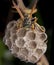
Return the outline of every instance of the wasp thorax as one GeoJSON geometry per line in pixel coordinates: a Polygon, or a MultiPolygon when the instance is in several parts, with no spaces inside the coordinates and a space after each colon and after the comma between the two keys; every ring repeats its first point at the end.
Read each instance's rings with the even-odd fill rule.
{"type": "MultiPolygon", "coordinates": [[[[22,28],[17,27],[18,22],[20,22],[20,21],[19,19],[17,23],[17,21],[13,21],[9,23],[8,23],[5,33],[4,39],[3,39],[5,43],[11,51],[12,54],[23,61],[34,63],[36,63],[46,51],[47,47],[47,45],[43,43],[46,43],[44,42],[47,38],[47,36],[45,32],[45,31],[44,27],[40,28],[40,26],[36,24],[35,23],[35,28],[36,29],[32,30],[29,24],[28,28],[27,30],[27,25],[24,26],[26,27],[20,27],[22,28]],[[42,31],[43,29],[44,31],[42,31]],[[41,29],[42,29],[42,30],[41,31],[41,29]]],[[[27,23],[26,22],[26,24],[27,24],[27,23]]]]}

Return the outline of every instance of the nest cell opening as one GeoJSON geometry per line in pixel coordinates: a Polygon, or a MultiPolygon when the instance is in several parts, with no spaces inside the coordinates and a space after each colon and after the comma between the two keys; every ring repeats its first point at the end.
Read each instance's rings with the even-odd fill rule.
{"type": "Polygon", "coordinates": [[[43,53],[42,49],[36,49],[36,53],[39,55],[43,53]]]}
{"type": "Polygon", "coordinates": [[[30,47],[28,48],[35,49],[37,45],[38,44],[34,41],[30,41],[28,45],[30,47]]]}
{"type": "Polygon", "coordinates": [[[27,37],[28,39],[33,40],[35,39],[36,35],[34,32],[28,32],[27,37]]]}
{"type": "Polygon", "coordinates": [[[40,34],[40,38],[43,42],[44,41],[47,39],[47,35],[45,33],[41,33],[43,34],[40,34]]]}
{"type": "Polygon", "coordinates": [[[24,37],[26,33],[26,30],[24,28],[20,28],[17,32],[17,36],[20,37],[24,37]]]}
{"type": "Polygon", "coordinates": [[[16,44],[19,48],[23,47],[25,42],[24,39],[20,38],[18,39],[20,40],[16,40],[16,44]]]}

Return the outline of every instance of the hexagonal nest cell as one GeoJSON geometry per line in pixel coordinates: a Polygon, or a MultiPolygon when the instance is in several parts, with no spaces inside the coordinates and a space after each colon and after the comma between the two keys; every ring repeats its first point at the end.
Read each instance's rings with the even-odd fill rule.
{"type": "Polygon", "coordinates": [[[34,40],[36,36],[36,35],[32,30],[30,33],[30,30],[27,34],[27,38],[31,40],[34,40]]]}
{"type": "Polygon", "coordinates": [[[25,43],[24,39],[20,38],[17,40],[16,41],[16,46],[20,48],[22,48],[25,43]]]}
{"type": "Polygon", "coordinates": [[[34,63],[38,60],[37,59],[36,57],[32,55],[32,56],[29,57],[29,61],[33,63],[34,63]]]}
{"type": "Polygon", "coordinates": [[[26,29],[22,28],[20,28],[17,32],[17,36],[20,37],[24,37],[26,33],[26,29]]]}
{"type": "Polygon", "coordinates": [[[30,41],[28,44],[28,47],[31,49],[35,49],[37,45],[38,44],[34,41],[30,41]]]}
{"type": "Polygon", "coordinates": [[[47,39],[47,35],[45,33],[41,33],[43,34],[40,34],[40,38],[43,42],[44,41],[47,39]]]}

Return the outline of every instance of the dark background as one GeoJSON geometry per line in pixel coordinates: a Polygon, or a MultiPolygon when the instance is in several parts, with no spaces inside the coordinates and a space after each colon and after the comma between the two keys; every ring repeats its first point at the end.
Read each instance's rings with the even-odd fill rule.
{"type": "MultiPolygon", "coordinates": [[[[49,39],[48,45],[48,49],[45,55],[46,55],[47,58],[50,64],[51,65],[53,64],[53,54],[54,56],[53,49],[53,4],[52,0],[51,1],[49,0],[39,0],[38,4],[37,5],[38,11],[37,18],[39,16],[40,19],[39,19],[41,23],[42,24],[43,22],[43,25],[44,25],[46,29],[46,33],[48,34],[48,41],[49,39]],[[40,13],[40,17],[39,15],[40,13]],[[41,22],[41,21],[42,21],[42,22],[41,22]]],[[[8,0],[4,0],[0,1],[0,34],[1,40],[3,38],[5,29],[6,26],[9,21],[9,18],[11,19],[10,20],[15,19],[16,19],[20,16],[19,15],[15,13],[11,13],[10,17],[9,17],[8,18],[11,7],[11,2],[8,0]],[[12,15],[14,17],[11,18],[12,15]]],[[[2,65],[9,65],[7,64],[13,65],[18,65],[16,64],[21,65],[21,64],[25,65],[27,63],[22,62],[18,59],[14,58],[14,61],[13,59],[11,60],[7,60],[6,58],[6,61],[4,57],[1,58],[1,64],[3,61],[3,64],[2,65]],[[5,63],[6,63],[6,64],[5,64],[5,63]]],[[[23,0],[26,6],[28,5],[29,1],[30,0],[23,0]]],[[[28,63],[29,65],[31,64],[29,63],[28,63]]],[[[1,51],[0,50],[0,52],[1,52],[1,51]]]]}

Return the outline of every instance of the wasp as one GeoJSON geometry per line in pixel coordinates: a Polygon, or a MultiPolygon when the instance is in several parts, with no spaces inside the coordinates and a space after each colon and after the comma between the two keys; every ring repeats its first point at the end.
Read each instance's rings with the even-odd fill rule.
{"type": "Polygon", "coordinates": [[[22,0],[18,0],[19,3],[22,4],[22,6],[19,6],[19,4],[17,6],[16,3],[13,1],[13,7],[12,8],[15,8],[19,14],[20,16],[21,22],[19,21],[17,26],[19,26],[20,29],[22,27],[28,28],[31,27],[32,30],[34,30],[35,29],[35,25],[37,24],[38,26],[41,30],[44,31],[37,22],[38,19],[37,17],[33,17],[32,14],[34,14],[35,12],[37,12],[37,9],[35,9],[38,0],[36,0],[33,6],[32,9],[25,8],[22,0]],[[24,10],[22,8],[24,8],[24,10]],[[21,12],[21,11],[23,11],[21,12]],[[24,12],[22,13],[22,12],[24,12]],[[23,14],[24,13],[24,15],[23,14]],[[21,3],[20,3],[21,2],[21,3]]]}

